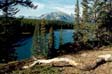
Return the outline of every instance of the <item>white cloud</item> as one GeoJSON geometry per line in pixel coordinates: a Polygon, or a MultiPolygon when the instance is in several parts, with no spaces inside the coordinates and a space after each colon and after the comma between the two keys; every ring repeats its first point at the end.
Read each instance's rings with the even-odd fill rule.
{"type": "MultiPolygon", "coordinates": [[[[75,6],[73,5],[69,5],[65,6],[55,7],[53,9],[64,12],[68,14],[75,14],[74,9],[75,11],[75,6]]],[[[82,14],[82,7],[80,5],[80,17],[82,14]]]]}
{"type": "Polygon", "coordinates": [[[68,5],[70,6],[66,5],[68,6],[55,7],[52,9],[55,9],[59,11],[66,12],[64,13],[71,14],[72,13],[73,15],[74,11],[74,5],[68,5]]]}
{"type": "Polygon", "coordinates": [[[43,9],[44,11],[45,5],[45,4],[37,2],[33,2],[34,5],[38,5],[37,9],[33,9],[28,7],[29,8],[20,6],[20,11],[15,15],[18,16],[22,16],[20,15],[29,16],[37,16],[42,13],[41,12],[43,9]]]}

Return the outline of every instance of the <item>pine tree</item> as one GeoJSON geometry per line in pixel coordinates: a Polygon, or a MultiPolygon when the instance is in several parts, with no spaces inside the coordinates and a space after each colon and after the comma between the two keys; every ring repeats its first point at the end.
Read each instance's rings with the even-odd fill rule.
{"type": "Polygon", "coordinates": [[[59,45],[60,47],[63,43],[63,33],[62,35],[63,31],[62,26],[61,24],[60,35],[59,40],[60,38],[59,42],[60,41],[59,45]]]}
{"type": "Polygon", "coordinates": [[[79,41],[79,37],[76,35],[79,35],[80,27],[81,23],[80,25],[80,11],[79,4],[79,0],[76,0],[75,9],[75,17],[74,30],[74,40],[75,42],[79,41]]]}
{"type": "Polygon", "coordinates": [[[112,25],[111,27],[112,20],[112,16],[111,18],[112,14],[112,10],[111,7],[112,9],[111,5],[112,1],[107,0],[103,0],[105,1],[102,1],[99,3],[100,11],[98,15],[98,19],[97,22],[98,26],[97,33],[97,37],[100,42],[100,46],[101,45],[105,44],[103,45],[111,44],[112,42],[112,38],[111,40],[112,35],[111,30],[112,32],[112,25]]]}
{"type": "Polygon", "coordinates": [[[31,0],[0,0],[0,9],[2,9],[6,7],[13,6],[15,6],[19,4],[23,6],[30,7],[35,9],[37,6],[34,5],[31,0]]]}
{"type": "Polygon", "coordinates": [[[84,23],[88,22],[89,17],[88,16],[88,0],[82,0],[83,13],[82,15],[83,17],[83,21],[84,23]]]}
{"type": "MultiPolygon", "coordinates": [[[[88,25],[90,24],[89,21],[89,14],[88,16],[89,10],[89,3],[88,5],[89,1],[87,0],[83,0],[82,3],[83,9],[82,14],[83,12],[82,17],[82,22],[77,23],[77,20],[76,23],[78,24],[75,24],[75,30],[74,41],[80,43],[84,43],[84,44],[90,39],[90,35],[91,35],[93,28],[92,30],[93,25],[88,25]]],[[[77,16],[76,14],[76,20],[78,16],[79,18],[79,11],[76,10],[79,8],[78,1],[79,0],[77,0],[76,7],[75,11],[78,11],[76,12],[77,16]]],[[[79,20],[81,20],[80,18],[79,20]]]]}
{"type": "Polygon", "coordinates": [[[75,17],[74,30],[74,35],[73,33],[74,37],[74,40],[75,42],[78,41],[78,36],[77,35],[79,31],[80,21],[80,17],[79,13],[80,15],[79,11],[80,13],[79,4],[79,0],[77,0],[75,7],[75,17]]]}
{"type": "Polygon", "coordinates": [[[50,27],[49,31],[49,35],[48,44],[49,49],[54,49],[54,34],[53,27],[50,27]]]}
{"type": "MultiPolygon", "coordinates": [[[[79,16],[80,12],[79,5],[79,0],[77,0],[76,4],[75,13],[75,21],[74,28],[75,34],[78,33],[80,28],[79,29],[80,23],[80,14],[79,16]]],[[[75,41],[76,41],[76,40],[75,39],[75,41]]]]}
{"type": "Polygon", "coordinates": [[[95,19],[91,19],[95,21],[91,23],[94,23],[95,27],[96,25],[96,30],[93,30],[96,32],[94,34],[97,36],[95,38],[97,39],[94,39],[100,42],[98,46],[100,46],[104,44],[109,44],[109,42],[112,42],[111,37],[112,36],[111,31],[111,26],[110,25],[111,21],[111,17],[110,17],[112,14],[111,12],[112,10],[111,11],[112,6],[111,5],[112,1],[110,0],[90,0],[91,5],[89,6],[91,6],[90,9],[91,11],[89,15],[92,15],[92,17],[90,17],[95,19]]]}
{"type": "Polygon", "coordinates": [[[95,23],[96,24],[97,19],[97,15],[100,10],[99,7],[98,3],[99,5],[99,0],[89,0],[89,5],[90,3],[89,7],[88,11],[89,9],[89,19],[91,20],[89,20],[91,23],[95,23]]]}
{"type": "Polygon", "coordinates": [[[46,26],[46,21],[43,19],[41,22],[41,30],[40,28],[41,32],[41,44],[40,42],[41,46],[40,44],[42,52],[44,56],[48,56],[47,55],[48,48],[46,48],[46,29],[45,24],[46,26]]]}
{"type": "Polygon", "coordinates": [[[1,21],[0,25],[2,25],[3,29],[1,30],[4,30],[4,34],[0,36],[0,62],[6,63],[7,62],[17,60],[17,55],[15,51],[16,49],[14,48],[21,46],[21,44],[17,44],[17,43],[20,39],[20,35],[21,33],[20,28],[21,20],[14,17],[14,16],[19,10],[17,6],[20,5],[24,6],[25,7],[30,7],[35,9],[36,8],[33,4],[31,0],[0,0],[0,11],[1,11],[3,15],[4,16],[0,18],[0,23],[1,21]]]}
{"type": "Polygon", "coordinates": [[[80,16],[79,13],[80,15],[79,11],[80,13],[79,5],[79,0],[77,0],[76,4],[75,13],[75,25],[79,25],[80,23],[80,16]]]}
{"type": "Polygon", "coordinates": [[[53,26],[51,26],[49,30],[49,34],[48,38],[49,36],[48,41],[48,53],[47,58],[52,58],[57,55],[55,55],[56,53],[56,49],[55,51],[54,44],[55,40],[54,37],[54,33],[53,26]]]}
{"type": "Polygon", "coordinates": [[[35,26],[33,37],[32,41],[33,39],[32,48],[32,55],[37,55],[35,56],[40,55],[41,55],[42,51],[41,53],[40,42],[40,26],[41,25],[37,24],[35,26]]]}

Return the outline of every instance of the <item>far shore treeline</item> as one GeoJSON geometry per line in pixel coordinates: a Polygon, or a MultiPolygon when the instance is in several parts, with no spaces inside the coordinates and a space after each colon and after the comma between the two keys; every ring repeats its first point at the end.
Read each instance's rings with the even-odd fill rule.
{"type": "MultiPolygon", "coordinates": [[[[33,32],[34,32],[35,25],[40,25],[42,20],[42,19],[30,19],[30,18],[12,18],[14,21],[15,22],[15,25],[9,25],[10,27],[15,27],[16,28],[17,26],[20,26],[18,28],[20,28],[20,30],[17,31],[22,33],[22,34],[31,34],[32,36],[33,32]],[[16,21],[16,22],[15,21],[16,21]]],[[[72,22],[70,23],[71,22],[59,21],[59,20],[45,20],[46,21],[46,25],[45,25],[47,31],[49,31],[49,29],[51,26],[55,27],[53,29],[55,30],[60,29],[62,27],[63,29],[73,29],[73,23],[72,22]]],[[[4,29],[4,25],[0,25],[0,34],[2,34],[4,31],[3,29],[4,29]]],[[[3,22],[3,17],[0,17],[0,22],[3,22]]],[[[11,19],[11,18],[10,19],[11,19]]]]}

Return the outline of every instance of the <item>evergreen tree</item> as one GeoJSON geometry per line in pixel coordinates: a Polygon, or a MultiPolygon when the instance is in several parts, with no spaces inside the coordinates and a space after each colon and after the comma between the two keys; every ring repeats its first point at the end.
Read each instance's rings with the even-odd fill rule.
{"type": "Polygon", "coordinates": [[[21,23],[21,19],[18,19],[14,18],[14,16],[19,10],[17,7],[17,5],[21,5],[25,7],[30,7],[35,9],[37,6],[34,6],[32,2],[33,1],[27,0],[0,0],[0,11],[2,11],[3,15],[4,16],[0,18],[0,25],[4,28],[1,30],[4,30],[4,32],[0,37],[0,49],[1,47],[0,54],[0,62],[7,62],[12,61],[17,59],[17,55],[15,51],[15,48],[20,46],[22,44],[17,44],[19,45],[15,44],[19,41],[21,32],[20,27],[21,23]]]}
{"type": "Polygon", "coordinates": [[[36,8],[37,6],[34,5],[31,0],[0,0],[0,9],[2,9],[9,6],[15,6],[19,4],[26,7],[36,8]]]}
{"type": "Polygon", "coordinates": [[[49,49],[54,49],[54,34],[53,27],[50,27],[49,31],[49,35],[48,44],[49,49]]]}
{"type": "Polygon", "coordinates": [[[83,13],[82,15],[83,17],[83,21],[84,23],[88,22],[89,17],[88,16],[88,7],[89,9],[88,4],[88,0],[82,0],[83,13]]]}
{"type": "Polygon", "coordinates": [[[96,30],[94,30],[95,32],[94,33],[96,37],[95,36],[95,41],[96,39],[99,43],[98,46],[107,45],[110,43],[112,43],[111,36],[112,38],[111,29],[112,28],[110,24],[111,23],[112,23],[111,21],[112,19],[110,16],[112,15],[111,11],[112,11],[111,9],[112,7],[111,5],[112,1],[108,0],[90,0],[91,5],[90,6],[90,11],[91,9],[90,15],[93,15],[90,17],[94,19],[91,19],[95,21],[91,23],[94,23],[95,27],[96,25],[96,30]]]}
{"type": "Polygon", "coordinates": [[[75,11],[75,25],[79,25],[80,23],[80,14],[79,16],[80,12],[79,5],[79,0],[77,0],[76,4],[75,8],[76,6],[75,11]]]}
{"type": "MultiPolygon", "coordinates": [[[[83,45],[86,45],[87,41],[93,39],[94,36],[94,34],[93,34],[95,30],[95,25],[93,25],[89,22],[90,20],[89,21],[90,17],[88,14],[89,12],[89,1],[87,0],[83,0],[82,3],[83,9],[82,14],[83,12],[82,16],[82,22],[77,23],[76,25],[75,23],[75,29],[74,27],[75,32],[74,36],[74,40],[76,44],[80,44],[80,46],[83,45]],[[93,36],[93,37],[91,36],[92,34],[93,36]]],[[[76,11],[79,5],[78,6],[78,2],[77,0],[76,7],[75,11],[76,11]]],[[[78,12],[75,13],[79,15],[79,10],[78,12]]],[[[75,17],[79,17],[80,16],[75,15],[75,17]]],[[[79,19],[80,21],[81,21],[81,19],[79,19]]],[[[76,19],[77,19],[78,18],[76,18],[76,19]]],[[[83,47],[84,46],[82,46],[82,47],[83,47]]]]}
{"type": "Polygon", "coordinates": [[[97,15],[100,10],[99,5],[99,0],[89,0],[89,5],[90,3],[89,7],[88,11],[89,9],[89,19],[91,20],[88,20],[92,23],[95,23],[96,24],[97,19],[97,15]]]}
{"type": "Polygon", "coordinates": [[[59,40],[60,38],[59,42],[60,40],[59,46],[63,45],[63,36],[62,31],[63,33],[62,24],[61,26],[60,33],[59,37],[60,35],[59,40]]]}
{"type": "Polygon", "coordinates": [[[112,10],[111,7],[112,9],[111,5],[112,1],[107,0],[103,0],[105,1],[101,1],[99,4],[99,7],[101,7],[100,11],[98,15],[98,19],[97,22],[98,26],[97,33],[97,37],[100,42],[100,46],[103,45],[107,45],[112,43],[112,38],[111,40],[112,35],[111,30],[112,32],[112,25],[111,27],[112,20],[112,16],[111,18],[112,14],[112,10]]]}
{"type": "Polygon", "coordinates": [[[79,0],[76,1],[75,10],[75,17],[74,30],[74,35],[73,33],[74,37],[73,35],[75,43],[79,42],[80,38],[80,34],[79,36],[80,32],[79,34],[80,28],[80,24],[81,26],[80,21],[80,13],[79,4],[79,0]]]}
{"type": "Polygon", "coordinates": [[[54,58],[52,57],[56,56],[56,52],[54,46],[54,41],[55,43],[54,38],[54,33],[53,26],[51,26],[49,30],[49,34],[48,43],[48,50],[49,48],[47,58],[54,58]]]}
{"type": "Polygon", "coordinates": [[[41,49],[44,56],[47,56],[48,47],[47,49],[46,44],[46,26],[45,28],[46,24],[46,21],[43,19],[41,22],[41,30],[40,28],[41,32],[41,49]]]}
{"type": "Polygon", "coordinates": [[[32,55],[37,55],[35,56],[40,55],[41,55],[42,51],[41,53],[40,42],[40,26],[41,25],[37,24],[36,23],[34,31],[33,38],[32,51],[32,55]]]}

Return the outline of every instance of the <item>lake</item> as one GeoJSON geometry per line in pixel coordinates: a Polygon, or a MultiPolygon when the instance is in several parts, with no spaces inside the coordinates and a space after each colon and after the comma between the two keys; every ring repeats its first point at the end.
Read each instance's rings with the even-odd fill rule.
{"type": "MultiPolygon", "coordinates": [[[[18,42],[18,44],[22,44],[22,46],[18,47],[16,47],[16,51],[18,59],[19,60],[25,59],[30,57],[31,55],[31,50],[30,50],[32,46],[32,37],[30,37],[28,38],[22,39],[22,40],[18,42]]],[[[63,42],[64,44],[69,42],[73,42],[73,33],[74,31],[70,29],[64,29],[62,32],[62,34],[63,38],[62,36],[63,42]]],[[[60,38],[59,40],[60,36],[60,30],[55,30],[57,31],[54,31],[55,42],[54,45],[55,43],[55,48],[58,49],[59,47],[60,38]]]]}

